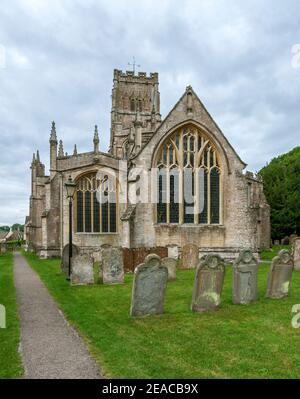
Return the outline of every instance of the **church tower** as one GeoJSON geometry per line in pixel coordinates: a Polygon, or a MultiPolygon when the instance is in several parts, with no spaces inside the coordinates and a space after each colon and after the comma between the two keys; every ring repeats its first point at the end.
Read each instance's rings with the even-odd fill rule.
{"type": "Polygon", "coordinates": [[[148,77],[145,72],[140,72],[136,75],[132,70],[125,73],[115,68],[114,73],[112,96],[111,127],[110,153],[114,156],[120,159],[129,159],[138,153],[143,146],[149,141],[161,121],[160,108],[160,98],[158,77],[158,73],[151,73],[148,77]]]}

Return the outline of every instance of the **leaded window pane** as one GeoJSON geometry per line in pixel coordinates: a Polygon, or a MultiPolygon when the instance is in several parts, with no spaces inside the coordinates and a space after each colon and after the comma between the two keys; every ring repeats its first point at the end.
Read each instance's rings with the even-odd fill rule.
{"type": "Polygon", "coordinates": [[[94,201],[94,232],[100,232],[100,205],[97,197],[97,193],[95,192],[93,193],[94,201]]]}
{"type": "Polygon", "coordinates": [[[214,224],[218,224],[219,222],[220,202],[220,176],[217,170],[216,169],[212,169],[211,174],[211,223],[214,224]]]}
{"type": "Polygon", "coordinates": [[[179,185],[179,177],[178,172],[172,172],[172,174],[170,177],[170,223],[179,223],[179,197],[178,193],[179,185]]]}
{"type": "Polygon", "coordinates": [[[92,192],[89,191],[85,192],[85,232],[92,232],[92,226],[91,221],[92,223],[91,216],[91,193],[92,192]]]}
{"type": "Polygon", "coordinates": [[[77,191],[77,231],[79,232],[83,232],[83,193],[79,191],[78,193],[77,191]]]}
{"type": "Polygon", "coordinates": [[[166,223],[167,221],[167,214],[166,193],[166,174],[165,174],[162,169],[159,174],[158,181],[158,193],[159,199],[158,197],[157,211],[157,215],[158,223],[166,223]]]}

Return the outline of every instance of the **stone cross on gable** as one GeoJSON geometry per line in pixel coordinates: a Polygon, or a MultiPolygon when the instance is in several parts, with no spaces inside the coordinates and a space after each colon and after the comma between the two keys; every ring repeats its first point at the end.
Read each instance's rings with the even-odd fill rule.
{"type": "Polygon", "coordinates": [[[133,62],[132,63],[128,63],[129,66],[132,66],[134,75],[135,73],[136,66],[138,68],[142,67],[141,66],[140,64],[136,64],[136,60],[134,56],[133,58],[133,62]]]}

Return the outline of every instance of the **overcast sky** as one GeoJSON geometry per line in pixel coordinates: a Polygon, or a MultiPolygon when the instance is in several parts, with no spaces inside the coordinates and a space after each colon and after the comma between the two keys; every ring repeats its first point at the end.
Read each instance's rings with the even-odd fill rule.
{"type": "Polygon", "coordinates": [[[33,151],[40,150],[42,160],[49,168],[49,136],[52,119],[56,121],[58,137],[64,139],[65,151],[71,152],[75,142],[80,152],[92,150],[93,125],[99,124],[101,149],[106,152],[109,142],[110,112],[113,68],[126,70],[134,55],[141,66],[140,71],[158,72],[160,77],[161,111],[164,118],[190,83],[250,170],[257,171],[275,156],[288,151],[300,143],[300,67],[295,53],[293,60],[292,46],[300,43],[300,0],[190,0],[115,1],[89,0],[1,0],[0,15],[0,150],[1,158],[0,181],[0,224],[23,223],[28,210],[28,199],[30,192],[30,164],[33,151]]]}

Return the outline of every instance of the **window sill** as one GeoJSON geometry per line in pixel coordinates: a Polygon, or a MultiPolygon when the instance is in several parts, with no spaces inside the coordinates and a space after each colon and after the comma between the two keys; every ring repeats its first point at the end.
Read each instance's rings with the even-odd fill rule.
{"type": "Polygon", "coordinates": [[[82,235],[86,236],[87,235],[91,236],[92,235],[96,236],[111,235],[117,235],[120,233],[116,232],[106,232],[108,233],[100,232],[76,232],[73,234],[78,235],[82,235]]]}
{"type": "Polygon", "coordinates": [[[188,228],[213,228],[217,227],[220,228],[224,228],[226,227],[222,224],[193,224],[185,223],[187,224],[169,223],[156,223],[155,222],[154,227],[169,227],[188,228]]]}

